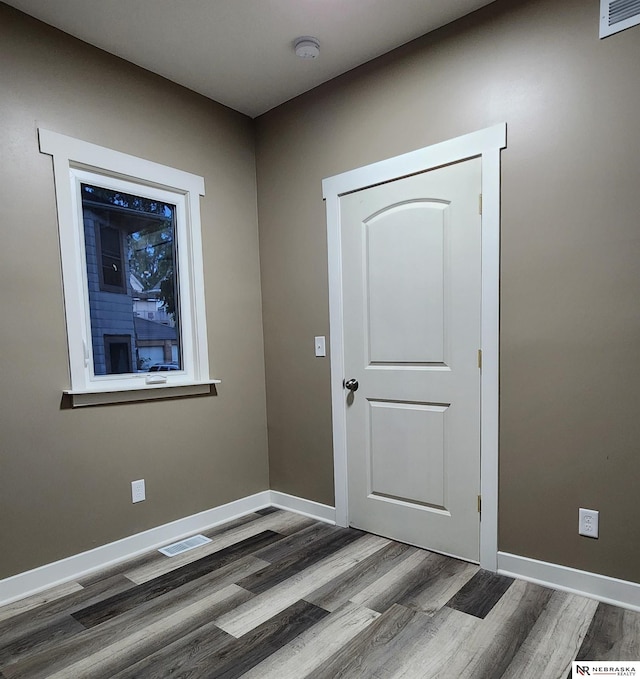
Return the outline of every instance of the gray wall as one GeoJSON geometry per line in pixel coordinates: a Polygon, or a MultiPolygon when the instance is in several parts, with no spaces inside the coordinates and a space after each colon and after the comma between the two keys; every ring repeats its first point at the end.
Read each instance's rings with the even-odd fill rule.
{"type": "Polygon", "coordinates": [[[256,198],[254,132],[252,120],[63,34],[0,4],[0,179],[2,210],[0,261],[0,402],[0,542],[7,547],[0,558],[0,578],[5,577],[268,488],[268,468],[256,198]],[[201,204],[211,374],[224,380],[216,396],[66,410],[61,408],[62,390],[69,387],[68,364],[54,189],[51,157],[38,152],[38,126],[205,176],[206,194],[201,204]],[[130,498],[130,480],[146,478],[148,500],[134,506],[130,498]]]}
{"type": "Polygon", "coordinates": [[[640,476],[640,255],[639,195],[640,157],[638,66],[640,62],[639,28],[599,41],[597,0],[499,0],[488,7],[277,108],[258,119],[259,213],[271,481],[272,488],[326,503],[333,503],[329,361],[313,358],[313,335],[329,333],[325,222],[320,180],[331,175],[505,121],[508,125],[508,147],[502,154],[501,361],[499,540],[500,550],[640,582],[640,532],[637,481],[640,476]],[[600,540],[577,536],[578,507],[601,510],[600,540]]]}

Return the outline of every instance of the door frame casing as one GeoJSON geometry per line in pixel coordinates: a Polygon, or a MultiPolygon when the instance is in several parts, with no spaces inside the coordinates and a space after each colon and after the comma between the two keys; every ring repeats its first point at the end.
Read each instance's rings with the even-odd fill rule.
{"type": "Polygon", "coordinates": [[[499,286],[500,264],[500,153],[506,146],[506,122],[488,128],[324,179],[322,183],[323,197],[326,201],[330,327],[330,350],[336,525],[348,527],[347,441],[346,410],[343,383],[345,377],[340,199],[343,195],[378,184],[464,160],[480,157],[482,164],[482,243],[481,340],[482,360],[481,380],[480,491],[482,498],[482,509],[480,525],[480,567],[492,571],[497,571],[498,535],[498,452],[499,386],[499,286]]]}

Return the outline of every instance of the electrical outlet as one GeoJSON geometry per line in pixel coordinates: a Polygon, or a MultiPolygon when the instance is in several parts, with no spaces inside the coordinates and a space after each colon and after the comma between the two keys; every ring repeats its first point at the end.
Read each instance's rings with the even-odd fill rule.
{"type": "Polygon", "coordinates": [[[579,534],[585,536],[593,538],[598,538],[599,530],[599,511],[587,509],[579,508],[579,534]]]}
{"type": "Polygon", "coordinates": [[[144,479],[140,479],[142,480],[131,481],[132,498],[132,502],[135,503],[143,501],[146,499],[145,488],[145,483],[144,479]]]}

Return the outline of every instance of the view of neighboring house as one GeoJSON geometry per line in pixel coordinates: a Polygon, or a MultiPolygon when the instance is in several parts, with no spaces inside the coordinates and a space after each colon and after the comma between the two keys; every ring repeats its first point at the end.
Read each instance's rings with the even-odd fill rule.
{"type": "MultiPolygon", "coordinates": [[[[178,335],[174,314],[170,312],[168,297],[175,299],[173,255],[173,226],[171,218],[161,214],[153,214],[141,208],[104,202],[105,195],[111,200],[133,204],[138,198],[83,185],[83,214],[94,373],[100,375],[145,372],[157,363],[180,363],[178,335]],[[99,193],[103,200],[93,200],[92,189],[99,193]],[[166,280],[170,286],[162,286],[166,280]]],[[[161,206],[169,211],[171,206],[161,206]]]]}
{"type": "Polygon", "coordinates": [[[136,343],[138,360],[138,371],[146,371],[151,367],[160,363],[172,363],[179,364],[179,353],[176,328],[159,322],[145,319],[136,314],[134,318],[135,339],[136,343]]]}

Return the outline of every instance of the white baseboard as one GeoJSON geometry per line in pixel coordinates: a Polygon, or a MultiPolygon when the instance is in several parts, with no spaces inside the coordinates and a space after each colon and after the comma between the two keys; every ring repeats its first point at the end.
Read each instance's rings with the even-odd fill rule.
{"type": "Polygon", "coordinates": [[[149,550],[154,549],[215,526],[271,505],[270,491],[265,491],[151,529],[125,538],[10,577],[0,581],[0,606],[68,581],[77,579],[95,571],[125,560],[149,550]]]}
{"type": "MultiPolygon", "coordinates": [[[[335,524],[337,510],[333,507],[280,492],[267,490],[191,516],[183,518],[64,559],[0,580],[0,605],[4,605],[66,582],[72,581],[145,552],[270,506],[294,512],[327,523],[335,524]]],[[[595,599],[640,612],[640,584],[507,553],[498,552],[498,573],[595,599]]]]}
{"type": "Polygon", "coordinates": [[[336,512],[335,508],[324,504],[290,495],[277,491],[270,491],[272,506],[298,513],[323,522],[334,524],[336,523],[336,512]]]}
{"type": "Polygon", "coordinates": [[[78,579],[90,573],[136,556],[149,550],[155,549],[269,506],[274,506],[307,516],[324,522],[335,523],[335,509],[326,505],[278,492],[268,490],[151,529],[67,558],[0,580],[0,606],[24,598],[60,584],[78,579]]]}
{"type": "Polygon", "coordinates": [[[592,598],[607,603],[640,612],[640,584],[617,579],[602,575],[502,552],[498,552],[498,573],[512,577],[518,578],[556,589],[592,598]]]}

